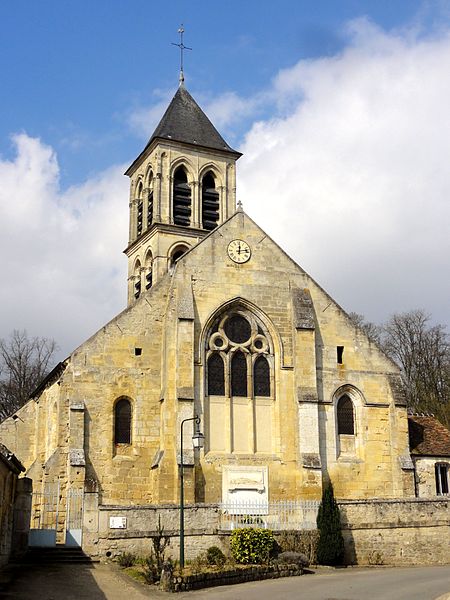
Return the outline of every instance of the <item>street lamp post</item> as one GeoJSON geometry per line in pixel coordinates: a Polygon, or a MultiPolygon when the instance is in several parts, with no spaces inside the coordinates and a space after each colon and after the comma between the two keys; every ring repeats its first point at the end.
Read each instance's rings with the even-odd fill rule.
{"type": "Polygon", "coordinates": [[[181,446],[180,451],[180,569],[184,568],[184,475],[183,452],[183,427],[186,422],[193,421],[195,422],[195,428],[192,440],[194,448],[203,448],[204,436],[200,431],[200,418],[197,414],[196,416],[182,420],[181,425],[181,429],[180,442],[181,446]]]}

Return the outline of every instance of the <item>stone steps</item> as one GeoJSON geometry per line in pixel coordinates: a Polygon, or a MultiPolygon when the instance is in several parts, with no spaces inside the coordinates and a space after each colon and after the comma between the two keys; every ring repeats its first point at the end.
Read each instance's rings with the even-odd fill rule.
{"type": "Polygon", "coordinates": [[[94,562],[98,562],[98,560],[94,560],[84,553],[81,548],[77,548],[61,546],[57,546],[55,547],[34,547],[29,549],[21,562],[29,564],[52,564],[61,563],[72,564],[77,563],[86,564],[90,564],[94,562]]]}

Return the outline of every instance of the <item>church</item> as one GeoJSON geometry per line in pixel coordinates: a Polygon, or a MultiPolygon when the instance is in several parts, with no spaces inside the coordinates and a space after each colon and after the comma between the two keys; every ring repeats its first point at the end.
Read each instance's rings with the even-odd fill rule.
{"type": "Polygon", "coordinates": [[[44,495],[56,493],[58,540],[63,542],[71,504],[78,495],[95,489],[100,506],[176,506],[179,501],[179,464],[183,454],[186,502],[196,504],[236,501],[259,502],[318,500],[327,481],[332,481],[337,499],[403,498],[414,496],[414,481],[408,443],[408,420],[398,367],[353,324],[347,313],[246,214],[236,198],[236,167],[241,154],[228,145],[185,87],[183,79],[147,145],[125,172],[130,179],[128,264],[127,307],[62,361],[37,388],[27,404],[0,425],[0,440],[19,458],[33,484],[35,514],[42,520],[44,495]],[[204,435],[204,448],[193,451],[192,434],[199,431],[204,435]]]}

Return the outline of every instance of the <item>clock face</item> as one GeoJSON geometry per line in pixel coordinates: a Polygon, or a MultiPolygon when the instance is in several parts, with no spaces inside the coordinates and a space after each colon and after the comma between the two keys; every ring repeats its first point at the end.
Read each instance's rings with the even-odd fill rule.
{"type": "Polygon", "coordinates": [[[250,259],[251,255],[251,251],[248,243],[240,239],[236,239],[231,241],[228,245],[228,255],[234,262],[239,263],[245,263],[250,259]]]}

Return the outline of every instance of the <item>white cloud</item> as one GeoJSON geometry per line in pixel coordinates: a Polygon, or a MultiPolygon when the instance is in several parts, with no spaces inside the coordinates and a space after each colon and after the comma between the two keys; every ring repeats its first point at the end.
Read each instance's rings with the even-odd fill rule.
{"type": "MultiPolygon", "coordinates": [[[[238,163],[238,194],[247,212],[347,309],[365,313],[369,319],[381,320],[394,311],[424,306],[439,321],[449,323],[449,268],[450,178],[447,171],[450,152],[450,120],[447,113],[450,94],[450,32],[441,32],[440,37],[419,38],[412,32],[385,33],[364,20],[350,24],[348,46],[337,56],[304,61],[280,72],[270,86],[249,100],[232,93],[198,100],[220,130],[271,106],[272,117],[255,123],[239,149],[245,153],[238,163]]],[[[58,163],[54,151],[39,140],[20,133],[12,138],[17,151],[14,160],[0,160],[0,221],[2,225],[0,273],[0,338],[15,328],[27,328],[30,334],[54,337],[67,354],[126,305],[126,259],[122,254],[128,230],[128,181],[122,174],[124,166],[113,167],[66,191],[60,188],[58,163]]],[[[162,99],[150,113],[129,113],[134,127],[149,134],[151,119],[156,126],[172,95],[160,93],[162,99]]]]}
{"type": "Polygon", "coordinates": [[[122,176],[123,167],[112,167],[80,185],[63,192],[59,189],[59,169],[54,151],[39,140],[31,138],[23,133],[12,138],[17,152],[13,161],[0,161],[0,221],[3,225],[0,240],[0,252],[4,258],[0,264],[0,302],[1,308],[0,337],[6,336],[15,328],[26,328],[30,334],[54,338],[62,348],[62,354],[70,351],[125,306],[126,259],[120,254],[126,244],[128,209],[126,178],[122,176]]]}
{"type": "Polygon", "coordinates": [[[282,115],[253,125],[241,149],[245,154],[240,161],[238,194],[248,212],[347,309],[363,312],[372,319],[381,320],[396,310],[424,307],[438,320],[449,323],[449,267],[450,181],[447,158],[450,154],[450,120],[448,116],[448,99],[450,95],[450,35],[448,31],[435,38],[421,39],[409,32],[388,34],[362,19],[350,25],[350,43],[341,54],[328,58],[304,61],[279,73],[270,92],[282,115]]]}

